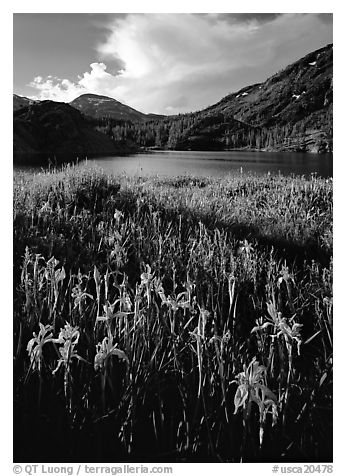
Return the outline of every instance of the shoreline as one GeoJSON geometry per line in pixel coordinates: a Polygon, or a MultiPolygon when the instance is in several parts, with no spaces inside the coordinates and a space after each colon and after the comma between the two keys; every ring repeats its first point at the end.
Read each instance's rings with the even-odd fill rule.
{"type": "Polygon", "coordinates": [[[290,153],[309,154],[318,155],[333,154],[333,151],[321,151],[321,152],[313,150],[299,150],[277,149],[267,149],[245,148],[238,148],[206,149],[173,149],[154,147],[149,147],[145,148],[141,148],[137,153],[151,153],[157,151],[163,152],[167,151],[172,152],[253,152],[276,153],[290,153]]]}

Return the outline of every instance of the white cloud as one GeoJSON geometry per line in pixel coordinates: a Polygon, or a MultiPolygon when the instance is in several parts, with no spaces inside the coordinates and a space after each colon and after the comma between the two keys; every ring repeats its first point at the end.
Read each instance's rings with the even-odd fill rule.
{"type": "Polygon", "coordinates": [[[103,63],[90,63],[91,72],[86,72],[79,77],[77,82],[73,82],[68,79],[60,79],[49,75],[44,79],[40,76],[35,77],[30,86],[38,90],[39,94],[35,97],[38,99],[49,99],[64,102],[69,102],[79,95],[85,93],[105,94],[105,91],[110,91],[116,86],[115,83],[116,78],[106,71],[107,66],[103,63]]]}
{"type": "Polygon", "coordinates": [[[91,72],[85,72],[82,77],[79,77],[78,85],[87,90],[91,92],[95,92],[100,90],[100,88],[108,88],[113,86],[114,84],[115,77],[106,71],[107,67],[104,63],[90,63],[91,72]]]}
{"type": "Polygon", "coordinates": [[[190,14],[130,14],[124,17],[115,17],[109,28],[109,37],[97,47],[104,63],[91,63],[91,71],[81,75],[75,83],[65,79],[36,77],[30,85],[38,89],[38,97],[66,101],[86,92],[108,95],[143,112],[173,113],[199,109],[215,102],[229,92],[261,80],[312,50],[326,44],[332,35],[330,25],[322,23],[316,15],[283,15],[270,22],[262,24],[255,20],[244,23],[226,21],[221,16],[190,14]],[[114,75],[107,71],[107,61],[120,61],[125,67],[114,75]]]}
{"type": "Polygon", "coordinates": [[[38,76],[33,79],[33,81],[28,85],[38,90],[38,94],[31,97],[34,99],[42,99],[40,100],[48,99],[60,102],[69,102],[79,95],[83,93],[83,88],[67,79],[62,80],[58,78],[54,78],[51,76],[46,77],[45,79],[40,76],[38,76]]]}

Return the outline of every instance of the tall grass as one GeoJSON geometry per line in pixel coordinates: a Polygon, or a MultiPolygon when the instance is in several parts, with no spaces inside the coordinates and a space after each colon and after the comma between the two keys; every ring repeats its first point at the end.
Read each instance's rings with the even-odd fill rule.
{"type": "Polygon", "coordinates": [[[241,175],[220,180],[183,177],[173,179],[110,177],[98,170],[70,167],[57,171],[15,175],[14,189],[14,330],[15,460],[20,461],[137,461],[331,461],[332,451],[332,182],[315,177],[262,177],[241,175]]]}

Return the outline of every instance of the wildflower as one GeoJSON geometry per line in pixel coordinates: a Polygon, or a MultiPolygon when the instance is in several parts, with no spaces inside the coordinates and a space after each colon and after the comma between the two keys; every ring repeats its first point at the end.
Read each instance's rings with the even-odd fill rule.
{"type": "Polygon", "coordinates": [[[146,272],[142,273],[141,276],[141,287],[145,286],[148,305],[150,305],[151,301],[151,285],[153,281],[154,276],[151,272],[151,268],[147,263],[146,268],[146,272]]]}
{"type": "Polygon", "coordinates": [[[254,250],[251,244],[245,239],[245,240],[241,242],[241,246],[239,248],[239,253],[241,253],[245,252],[246,255],[248,255],[254,250]]]}
{"type": "Polygon", "coordinates": [[[47,262],[47,264],[46,262],[48,268],[51,267],[51,268],[55,268],[59,262],[53,255],[47,262]]]}
{"type": "Polygon", "coordinates": [[[165,292],[160,279],[156,278],[153,281],[154,289],[159,295],[161,299],[163,304],[165,304],[175,312],[180,308],[184,309],[191,309],[191,289],[188,289],[187,284],[187,291],[180,292],[176,297],[175,295],[166,297],[165,292]]]}
{"type": "Polygon", "coordinates": [[[123,250],[122,246],[118,243],[115,243],[112,237],[113,243],[112,241],[112,246],[113,248],[110,254],[110,259],[116,261],[116,262],[118,266],[122,266],[124,264],[123,261],[123,250]]]}
{"type": "Polygon", "coordinates": [[[107,301],[105,305],[103,305],[104,315],[105,316],[98,316],[96,320],[97,321],[105,321],[109,322],[116,317],[116,313],[114,311],[115,303],[113,304],[111,304],[107,301]]]}
{"type": "Polygon", "coordinates": [[[160,297],[163,303],[165,303],[167,302],[167,298],[163,287],[162,282],[159,278],[154,278],[153,282],[154,288],[157,294],[159,294],[160,297]]]}
{"type": "Polygon", "coordinates": [[[222,337],[215,335],[210,338],[208,344],[216,343],[216,342],[222,345],[225,344],[226,344],[230,341],[231,337],[231,334],[229,330],[227,330],[227,332],[223,334],[223,336],[222,337]]]}
{"type": "Polygon", "coordinates": [[[176,300],[170,296],[168,296],[166,302],[167,306],[171,308],[173,312],[176,312],[179,308],[177,300],[176,300]]]}
{"type": "Polygon", "coordinates": [[[280,272],[281,276],[279,277],[278,282],[279,286],[284,280],[287,284],[290,280],[291,281],[294,283],[294,279],[292,275],[292,274],[289,273],[289,270],[287,266],[282,266],[282,268],[280,272]]]}
{"type": "Polygon", "coordinates": [[[99,370],[103,371],[105,369],[107,362],[112,355],[116,355],[120,360],[123,360],[129,363],[128,357],[126,355],[123,351],[117,348],[117,344],[113,345],[112,342],[113,338],[109,335],[103,339],[102,343],[98,343],[96,347],[97,352],[94,361],[94,365],[95,371],[99,370]]]}
{"type": "MultiPolygon", "coordinates": [[[[54,271],[56,267],[59,263],[59,261],[54,258],[56,257],[53,256],[47,261],[45,270],[44,275],[47,280],[50,280],[54,274],[54,271]]],[[[38,257],[39,258],[40,258],[39,254],[38,257]]]]}
{"type": "Polygon", "coordinates": [[[56,284],[62,281],[66,278],[66,273],[64,267],[62,267],[62,268],[55,271],[55,280],[56,284]]]}
{"type": "Polygon", "coordinates": [[[64,327],[60,331],[58,338],[53,340],[55,343],[62,344],[62,347],[59,348],[59,352],[61,356],[55,369],[52,373],[54,374],[57,372],[61,365],[65,365],[65,371],[69,372],[69,368],[73,357],[79,360],[86,361],[77,354],[75,347],[78,342],[80,334],[78,327],[73,327],[67,322],[64,327]]]}
{"type": "Polygon", "coordinates": [[[229,330],[227,330],[227,332],[223,335],[222,340],[224,343],[228,343],[231,337],[231,334],[229,330]]]}
{"type": "Polygon", "coordinates": [[[46,343],[54,341],[52,332],[51,332],[53,328],[50,324],[45,326],[41,323],[39,323],[40,330],[38,334],[33,333],[33,338],[28,342],[27,346],[27,350],[29,354],[31,365],[33,370],[37,369],[40,373],[42,367],[43,355],[43,347],[46,343]]]}
{"type": "Polygon", "coordinates": [[[265,421],[268,413],[272,414],[272,425],[276,424],[278,416],[278,405],[276,397],[270,389],[265,384],[266,368],[257,361],[254,357],[248,366],[249,367],[243,366],[243,371],[238,374],[233,382],[237,383],[238,387],[234,399],[234,403],[235,409],[234,414],[236,414],[241,406],[246,412],[245,418],[249,417],[252,403],[253,401],[258,407],[260,415],[260,445],[262,445],[265,421]]]}
{"type": "Polygon", "coordinates": [[[80,312],[82,312],[82,305],[83,301],[85,301],[87,297],[93,300],[93,296],[90,294],[82,290],[82,283],[83,277],[79,271],[78,276],[78,283],[77,285],[73,287],[71,296],[74,298],[74,309],[78,307],[79,307],[80,312]]]}
{"type": "Polygon", "coordinates": [[[191,308],[190,307],[190,302],[183,297],[185,297],[187,293],[186,292],[182,292],[181,294],[180,292],[176,298],[169,295],[163,302],[175,312],[180,308],[185,309],[191,308]]]}
{"type": "Polygon", "coordinates": [[[68,410],[72,412],[72,402],[71,383],[72,379],[71,374],[71,367],[72,359],[76,359],[83,362],[88,363],[86,360],[79,356],[75,348],[78,342],[80,334],[78,326],[74,327],[67,323],[60,331],[58,338],[53,340],[53,342],[62,345],[59,349],[60,357],[55,368],[52,373],[54,376],[63,365],[64,369],[64,392],[68,406],[68,410]]]}
{"type": "Polygon", "coordinates": [[[187,276],[187,281],[184,285],[185,288],[187,293],[187,298],[190,302],[192,298],[192,293],[194,290],[196,286],[193,282],[190,281],[189,276],[187,276]]]}
{"type": "Polygon", "coordinates": [[[114,218],[117,224],[119,224],[124,215],[121,211],[116,209],[114,213],[114,218]]]}
{"type": "Polygon", "coordinates": [[[147,287],[153,278],[153,274],[151,274],[151,268],[147,263],[146,268],[146,272],[142,273],[141,276],[141,284],[143,285],[147,285],[147,287]]]}
{"type": "Polygon", "coordinates": [[[49,206],[49,201],[48,201],[39,209],[38,213],[39,215],[45,213],[49,214],[50,213],[53,211],[50,205],[49,206]]]}
{"type": "Polygon", "coordinates": [[[257,323],[258,325],[254,327],[251,331],[251,333],[258,331],[261,331],[269,327],[274,327],[274,334],[271,335],[272,339],[277,338],[281,335],[283,335],[287,347],[290,353],[291,353],[294,341],[297,345],[297,351],[300,356],[300,349],[302,342],[300,331],[303,326],[303,324],[294,323],[291,325],[287,322],[287,318],[283,317],[281,312],[276,312],[274,304],[270,302],[267,305],[268,313],[272,317],[262,324],[263,320],[258,320],[257,323]]]}
{"type": "Polygon", "coordinates": [[[129,294],[126,292],[124,292],[124,294],[114,302],[114,305],[118,303],[120,304],[120,308],[122,309],[124,313],[130,313],[132,308],[132,303],[129,294]]]}
{"type": "Polygon", "coordinates": [[[60,329],[60,332],[58,338],[53,340],[56,343],[60,343],[62,344],[66,342],[64,341],[70,340],[75,346],[78,342],[80,333],[78,327],[79,326],[73,327],[68,323],[66,323],[64,327],[60,329]]]}

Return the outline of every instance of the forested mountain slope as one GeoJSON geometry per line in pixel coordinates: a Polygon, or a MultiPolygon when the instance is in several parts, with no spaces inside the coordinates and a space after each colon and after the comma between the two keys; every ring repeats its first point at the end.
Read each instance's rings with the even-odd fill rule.
{"type": "Polygon", "coordinates": [[[121,142],[130,139],[142,146],[153,146],[174,149],[213,149],[246,148],[250,149],[322,152],[332,151],[333,89],[332,83],[333,71],[333,49],[331,44],[307,55],[269,78],[265,82],[248,86],[225,97],[216,104],[198,112],[176,116],[167,117],[159,121],[154,121],[145,124],[119,125],[112,129],[114,140],[121,142]]]}

